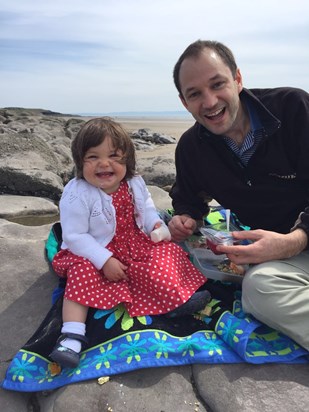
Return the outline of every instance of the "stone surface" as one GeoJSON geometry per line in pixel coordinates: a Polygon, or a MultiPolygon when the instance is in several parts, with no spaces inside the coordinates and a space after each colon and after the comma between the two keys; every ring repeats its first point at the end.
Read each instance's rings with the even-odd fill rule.
{"type": "Polygon", "coordinates": [[[58,206],[54,202],[49,199],[45,199],[32,196],[0,195],[0,218],[3,218],[7,219],[16,217],[33,216],[52,216],[58,214],[58,206]]]}
{"type": "Polygon", "coordinates": [[[152,198],[155,202],[156,208],[160,210],[164,210],[168,209],[172,207],[171,203],[171,199],[169,196],[168,192],[158,187],[150,185],[147,185],[149,191],[152,197],[152,198]]]}
{"type": "Polygon", "coordinates": [[[167,186],[173,184],[175,180],[175,171],[174,158],[168,155],[160,155],[162,156],[157,156],[140,159],[138,163],[138,173],[141,174],[145,181],[149,185],[153,185],[161,187],[167,186]]]}
{"type": "Polygon", "coordinates": [[[309,411],[309,369],[308,365],[297,365],[277,364],[255,365],[247,364],[243,364],[203,366],[199,365],[193,365],[193,374],[197,390],[201,397],[206,400],[210,410],[215,411],[234,412],[238,411],[247,412],[300,412],[309,411]]]}
{"type": "Polygon", "coordinates": [[[109,382],[100,386],[96,380],[72,385],[64,390],[55,391],[47,396],[37,395],[38,402],[44,411],[53,412],[71,411],[78,412],[90,411],[95,412],[107,411],[122,412],[134,411],[139,412],[156,412],[160,411],[169,412],[182,412],[193,411],[203,412],[207,410],[196,396],[192,389],[191,378],[192,371],[190,367],[178,367],[146,369],[136,371],[121,375],[111,377],[109,382]]]}
{"type": "MultiPolygon", "coordinates": [[[[89,118],[75,117],[38,109],[7,108],[0,111],[0,194],[8,194],[44,197],[59,201],[64,186],[73,175],[73,163],[70,149],[72,140],[82,125],[89,118]]],[[[138,171],[145,179],[146,183],[162,187],[173,183],[175,177],[174,162],[174,155],[170,154],[163,157],[155,156],[151,162],[138,162],[138,171]],[[146,174],[143,169],[147,168],[146,174]]],[[[132,134],[132,139],[137,151],[147,151],[159,146],[175,144],[177,140],[171,136],[145,129],[140,129],[132,134]]]]}

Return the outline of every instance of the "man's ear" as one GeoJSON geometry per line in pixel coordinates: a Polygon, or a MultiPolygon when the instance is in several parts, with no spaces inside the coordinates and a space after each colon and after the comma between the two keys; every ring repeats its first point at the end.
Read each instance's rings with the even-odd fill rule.
{"type": "Polygon", "coordinates": [[[178,95],[183,105],[187,110],[188,108],[188,106],[183,96],[181,95],[183,94],[180,94],[178,95]]]}
{"type": "Polygon", "coordinates": [[[237,68],[235,78],[236,84],[237,82],[238,93],[240,93],[242,91],[243,87],[242,75],[239,68],[237,68]]]}

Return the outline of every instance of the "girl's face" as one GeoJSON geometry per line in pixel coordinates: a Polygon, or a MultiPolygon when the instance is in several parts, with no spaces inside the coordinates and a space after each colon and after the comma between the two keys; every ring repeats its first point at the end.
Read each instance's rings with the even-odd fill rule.
{"type": "Polygon", "coordinates": [[[110,136],[106,136],[103,142],[97,146],[89,149],[84,156],[83,171],[83,176],[86,181],[96,187],[100,188],[108,194],[115,192],[119,187],[120,183],[125,177],[127,169],[125,164],[118,162],[122,159],[123,155],[121,150],[116,151],[114,147],[110,136]]]}

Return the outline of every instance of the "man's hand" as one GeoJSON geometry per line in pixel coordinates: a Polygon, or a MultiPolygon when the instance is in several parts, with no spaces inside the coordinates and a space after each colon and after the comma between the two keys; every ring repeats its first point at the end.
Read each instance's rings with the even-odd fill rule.
{"type": "Polygon", "coordinates": [[[275,232],[259,230],[232,232],[233,237],[237,240],[249,240],[254,242],[248,245],[217,246],[217,250],[226,254],[229,259],[236,264],[257,264],[272,260],[285,259],[296,255],[305,249],[308,239],[304,231],[300,229],[298,229],[288,234],[280,234],[275,232]]]}
{"type": "Polygon", "coordinates": [[[113,257],[110,257],[103,266],[102,270],[105,276],[109,281],[113,282],[117,282],[123,280],[128,280],[128,278],[125,272],[125,271],[129,268],[123,264],[117,259],[113,257]]]}
{"type": "Polygon", "coordinates": [[[187,215],[174,215],[168,225],[172,238],[173,241],[178,242],[182,241],[192,235],[193,233],[196,229],[197,225],[196,221],[189,216],[187,215]]]}

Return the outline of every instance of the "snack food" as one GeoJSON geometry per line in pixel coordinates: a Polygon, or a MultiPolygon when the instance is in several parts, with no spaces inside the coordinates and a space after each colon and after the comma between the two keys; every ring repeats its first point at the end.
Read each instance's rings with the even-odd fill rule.
{"type": "Polygon", "coordinates": [[[217,246],[220,245],[233,245],[234,241],[234,239],[231,234],[231,232],[223,231],[216,230],[211,228],[200,228],[201,232],[202,232],[206,239],[206,244],[211,251],[215,254],[223,254],[222,252],[218,252],[217,250],[217,246]]]}
{"type": "Polygon", "coordinates": [[[242,276],[244,276],[246,271],[245,267],[241,265],[237,265],[229,260],[230,259],[224,259],[222,262],[217,265],[217,268],[221,271],[226,273],[230,273],[242,276]]]}

